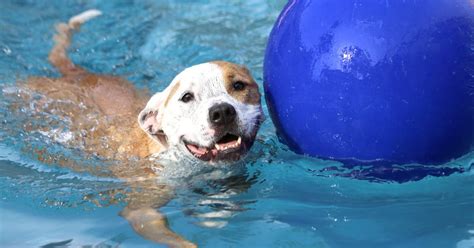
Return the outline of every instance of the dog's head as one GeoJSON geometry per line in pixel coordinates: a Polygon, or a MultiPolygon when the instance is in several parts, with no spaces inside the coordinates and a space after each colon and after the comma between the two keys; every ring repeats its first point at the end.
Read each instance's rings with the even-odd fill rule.
{"type": "Polygon", "coordinates": [[[203,161],[214,164],[236,161],[245,156],[252,145],[263,117],[258,86],[246,68],[227,62],[217,61],[196,65],[186,69],[175,77],[169,86],[162,92],[156,93],[149,101],[139,115],[138,120],[141,128],[157,141],[166,147],[176,149],[186,156],[198,161],[203,161]]]}

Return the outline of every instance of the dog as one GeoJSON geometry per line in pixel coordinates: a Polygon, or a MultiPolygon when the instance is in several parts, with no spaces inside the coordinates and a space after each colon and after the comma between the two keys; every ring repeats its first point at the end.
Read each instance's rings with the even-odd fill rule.
{"type": "MultiPolygon", "coordinates": [[[[156,210],[167,203],[174,196],[170,186],[156,183],[155,179],[164,165],[154,163],[154,158],[164,157],[176,163],[192,163],[199,166],[212,167],[231,166],[245,157],[253,143],[263,118],[259,88],[248,69],[239,65],[222,61],[214,61],[189,67],[177,75],[166,89],[151,96],[145,90],[138,90],[129,82],[119,77],[95,74],[73,63],[68,56],[67,51],[73,35],[83,23],[102,14],[97,10],[88,10],[70,19],[68,23],[59,23],[56,28],[55,43],[49,55],[49,60],[62,76],[58,78],[32,77],[18,84],[23,92],[30,92],[22,95],[24,102],[35,101],[35,111],[52,113],[67,120],[70,135],[61,141],[64,145],[79,148],[86,153],[108,160],[120,161],[111,168],[113,174],[128,183],[133,190],[127,193],[127,205],[119,214],[127,219],[136,232],[147,239],[173,247],[196,247],[193,243],[185,239],[168,228],[166,217],[156,210]],[[33,99],[32,94],[41,97],[33,99]]],[[[56,163],[77,170],[82,170],[81,166],[65,159],[56,163]]],[[[48,155],[38,151],[39,160],[48,162],[48,155]]],[[[42,132],[52,132],[46,127],[42,132]]]]}

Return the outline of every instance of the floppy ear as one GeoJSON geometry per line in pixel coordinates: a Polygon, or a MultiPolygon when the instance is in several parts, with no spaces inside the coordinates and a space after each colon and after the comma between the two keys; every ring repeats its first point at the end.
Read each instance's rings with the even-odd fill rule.
{"type": "Polygon", "coordinates": [[[163,130],[161,124],[163,113],[162,114],[163,108],[163,103],[165,99],[165,92],[159,92],[152,96],[152,97],[148,102],[146,106],[140,113],[138,117],[138,121],[141,128],[152,138],[165,147],[168,147],[167,137],[163,130]]]}

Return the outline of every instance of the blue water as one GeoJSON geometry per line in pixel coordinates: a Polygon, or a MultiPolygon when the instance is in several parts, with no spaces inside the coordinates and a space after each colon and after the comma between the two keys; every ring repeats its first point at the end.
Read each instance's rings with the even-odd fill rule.
{"type": "MultiPolygon", "coordinates": [[[[99,73],[120,75],[130,80],[138,87],[157,91],[163,89],[174,76],[185,67],[210,60],[223,59],[247,65],[261,86],[263,54],[267,37],[284,1],[271,2],[263,0],[239,1],[32,1],[17,1],[0,1],[0,87],[2,91],[0,109],[0,247],[58,247],[61,243],[71,247],[144,247],[159,246],[138,236],[118,214],[125,202],[120,196],[110,197],[109,192],[126,188],[120,181],[108,176],[100,177],[73,171],[39,162],[31,152],[31,148],[48,148],[91,166],[106,166],[99,160],[85,160],[75,150],[55,143],[43,135],[26,131],[23,117],[11,113],[10,107],[15,101],[3,95],[15,82],[33,75],[59,76],[46,60],[51,47],[54,24],[89,8],[99,8],[104,15],[86,24],[75,37],[70,55],[77,64],[99,73]]],[[[296,155],[278,142],[273,125],[268,117],[258,135],[258,139],[246,163],[246,171],[224,181],[209,181],[179,193],[175,199],[160,210],[166,214],[173,230],[203,247],[474,247],[474,156],[472,152],[437,169],[415,165],[374,168],[358,165],[344,166],[340,163],[296,155]],[[225,210],[226,216],[215,219],[206,214],[225,210]],[[408,181],[405,176],[408,172],[415,175],[408,181]],[[206,223],[214,223],[215,227],[206,227],[206,223]]]]}

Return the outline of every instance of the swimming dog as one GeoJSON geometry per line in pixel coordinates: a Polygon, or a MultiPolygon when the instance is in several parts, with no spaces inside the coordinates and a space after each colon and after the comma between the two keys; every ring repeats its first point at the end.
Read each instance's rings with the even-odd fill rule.
{"type": "MultiPolygon", "coordinates": [[[[166,185],[156,184],[152,179],[156,177],[161,165],[154,164],[150,158],[164,156],[176,162],[186,161],[206,166],[230,166],[245,157],[253,143],[263,117],[258,86],[248,70],[242,66],[222,61],[214,61],[189,67],[177,75],[166,89],[151,96],[146,91],[138,90],[129,82],[119,77],[92,73],[72,62],[67,53],[73,35],[83,23],[101,14],[99,10],[89,10],[71,18],[68,23],[61,23],[56,26],[55,44],[49,55],[49,60],[62,76],[58,78],[31,77],[21,84],[22,88],[40,95],[41,99],[37,101],[36,108],[59,115],[68,120],[71,136],[64,142],[73,147],[79,147],[86,153],[103,158],[122,162],[112,168],[113,174],[140,190],[129,192],[127,196],[128,202],[121,215],[126,218],[137,233],[148,239],[174,247],[192,247],[196,245],[168,229],[166,217],[156,209],[167,203],[172,197],[172,192],[166,185]],[[130,167],[130,158],[146,162],[140,167],[130,167]],[[56,103],[63,101],[72,103],[70,107],[58,107],[56,103]]],[[[79,166],[64,162],[64,165],[73,168],[79,166]]]]}

